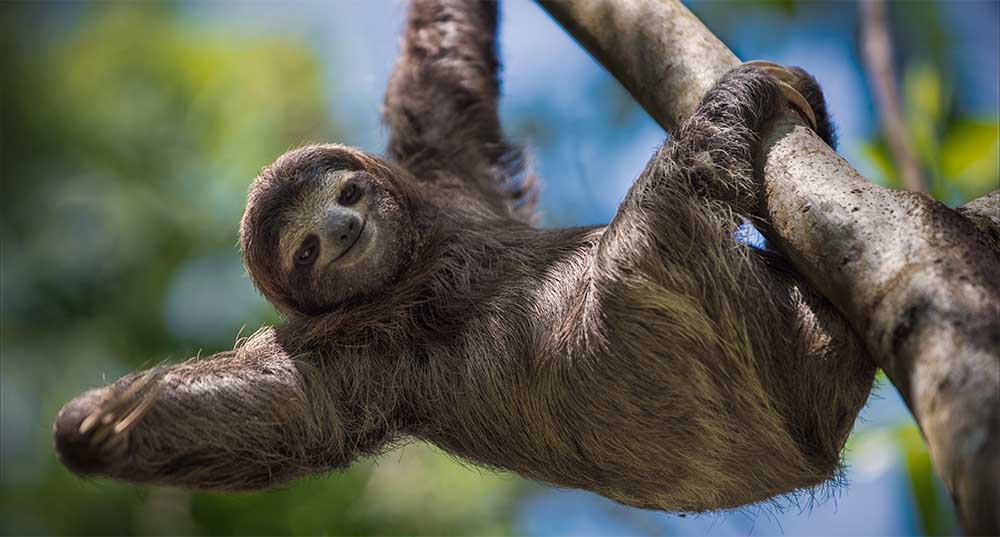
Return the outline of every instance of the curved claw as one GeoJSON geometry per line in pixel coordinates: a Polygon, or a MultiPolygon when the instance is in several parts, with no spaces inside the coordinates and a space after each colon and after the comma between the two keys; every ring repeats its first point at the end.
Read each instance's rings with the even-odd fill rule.
{"type": "Polygon", "coordinates": [[[788,103],[807,123],[814,131],[817,130],[817,122],[814,111],[809,103],[793,85],[798,79],[798,75],[790,71],[785,67],[774,62],[759,60],[744,62],[744,65],[752,66],[768,73],[778,79],[779,86],[788,103]]]}
{"type": "Polygon", "coordinates": [[[123,389],[113,386],[90,391],[67,403],[60,411],[53,426],[53,439],[60,461],[75,473],[82,475],[105,474],[122,461],[122,456],[128,451],[131,438],[130,430],[153,408],[166,384],[163,380],[169,368],[159,367],[138,375],[123,389]]]}
{"type": "Polygon", "coordinates": [[[163,377],[165,370],[161,368],[151,370],[138,379],[110,404],[89,415],[81,422],[78,430],[81,435],[89,435],[90,444],[96,448],[110,449],[123,442],[126,432],[146,414],[151,407],[162,387],[158,381],[163,377]]]}
{"type": "Polygon", "coordinates": [[[135,395],[141,391],[151,380],[151,374],[144,375],[134,382],[109,405],[103,407],[86,417],[80,424],[79,429],[79,434],[86,434],[92,430],[96,425],[109,423],[114,417],[116,411],[120,408],[130,403],[135,395]]]}

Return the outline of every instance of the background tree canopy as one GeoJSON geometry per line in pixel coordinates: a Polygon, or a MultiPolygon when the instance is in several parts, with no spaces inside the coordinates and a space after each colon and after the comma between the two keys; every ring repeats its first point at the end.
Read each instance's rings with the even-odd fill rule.
{"type": "MultiPolygon", "coordinates": [[[[488,533],[546,534],[953,533],[954,518],[917,431],[891,388],[874,396],[848,447],[847,487],[815,505],[787,506],[784,512],[749,510],[690,519],[629,509],[586,493],[556,491],[507,475],[495,475],[464,466],[429,448],[415,445],[339,474],[300,482],[281,491],[233,495],[199,493],[76,479],[56,461],[51,445],[51,419],[68,397],[142,366],[233,346],[236,336],[277,320],[274,311],[254,292],[241,267],[235,238],[248,184],[259,168],[293,145],[308,141],[339,141],[378,151],[385,142],[377,114],[404,11],[396,1],[328,4],[3,4],[2,155],[0,230],[2,234],[0,532],[7,534],[291,534],[488,533]]],[[[615,82],[534,5],[519,0],[505,4],[501,42],[506,69],[504,118],[513,137],[530,145],[545,185],[540,204],[547,225],[607,222],[630,183],[662,138],[662,132],[615,82]]],[[[1000,172],[1000,9],[996,3],[914,3],[892,11],[905,119],[934,196],[952,206],[995,189],[1000,172]]],[[[857,48],[857,11],[853,5],[769,1],[747,4],[709,3],[690,6],[742,58],[765,58],[806,67],[823,83],[841,130],[842,152],[867,177],[894,186],[896,171],[879,131],[857,48]]]]}

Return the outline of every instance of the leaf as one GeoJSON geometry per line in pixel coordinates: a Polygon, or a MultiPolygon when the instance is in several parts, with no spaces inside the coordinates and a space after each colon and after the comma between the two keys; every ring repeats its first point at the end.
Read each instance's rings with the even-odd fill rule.
{"type": "Polygon", "coordinates": [[[930,457],[922,436],[915,425],[909,424],[894,429],[893,436],[903,457],[906,470],[909,477],[918,515],[925,533],[929,535],[953,535],[957,530],[954,514],[950,509],[950,502],[943,492],[943,486],[934,471],[930,457]]]}
{"type": "Polygon", "coordinates": [[[904,106],[907,114],[916,117],[908,117],[912,121],[917,120],[935,125],[941,122],[944,108],[942,102],[943,89],[940,73],[936,68],[927,63],[913,65],[906,69],[903,85],[904,106]]]}
{"type": "Polygon", "coordinates": [[[939,154],[939,133],[941,132],[945,109],[943,84],[939,71],[929,63],[920,63],[909,67],[906,71],[903,82],[904,117],[919,159],[923,162],[933,177],[937,177],[939,154]]]}
{"type": "Polygon", "coordinates": [[[861,148],[863,155],[871,161],[875,166],[879,173],[879,177],[870,177],[869,179],[876,181],[886,186],[895,188],[900,186],[896,171],[896,167],[889,154],[888,149],[884,141],[880,138],[875,138],[877,139],[861,142],[861,148]]]}
{"type": "Polygon", "coordinates": [[[947,132],[941,145],[941,166],[944,177],[959,190],[964,198],[969,199],[978,197],[998,188],[1000,179],[1000,118],[995,117],[990,119],[974,118],[963,118],[956,121],[947,132]]]}

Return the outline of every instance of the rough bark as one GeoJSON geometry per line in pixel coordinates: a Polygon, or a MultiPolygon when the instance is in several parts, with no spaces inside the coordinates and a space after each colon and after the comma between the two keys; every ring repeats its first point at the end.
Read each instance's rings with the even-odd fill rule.
{"type": "MultiPolygon", "coordinates": [[[[995,190],[989,194],[973,200],[959,207],[956,211],[972,221],[994,249],[1000,252],[1000,190],[995,190]]],[[[1000,183],[1000,177],[997,182],[1000,183]]]]}
{"type": "MultiPolygon", "coordinates": [[[[763,217],[770,223],[770,236],[792,261],[802,276],[834,305],[864,341],[870,353],[902,395],[926,438],[934,465],[955,501],[963,531],[970,534],[1000,534],[997,488],[1000,480],[1000,256],[983,229],[999,210],[996,194],[956,212],[923,194],[885,189],[866,180],[790,113],[762,134],[763,217]]],[[[609,70],[662,126],[670,130],[691,114],[697,102],[719,76],[740,62],[704,25],[676,0],[592,0],[585,2],[554,2],[541,5],[609,70]]]]}

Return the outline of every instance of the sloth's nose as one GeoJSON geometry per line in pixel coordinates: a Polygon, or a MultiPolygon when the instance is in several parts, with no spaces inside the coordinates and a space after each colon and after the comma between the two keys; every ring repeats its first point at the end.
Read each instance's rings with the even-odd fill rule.
{"type": "Polygon", "coordinates": [[[324,231],[333,250],[332,258],[339,257],[356,242],[362,230],[364,222],[360,214],[354,210],[341,207],[337,207],[330,210],[324,223],[324,231]]]}

